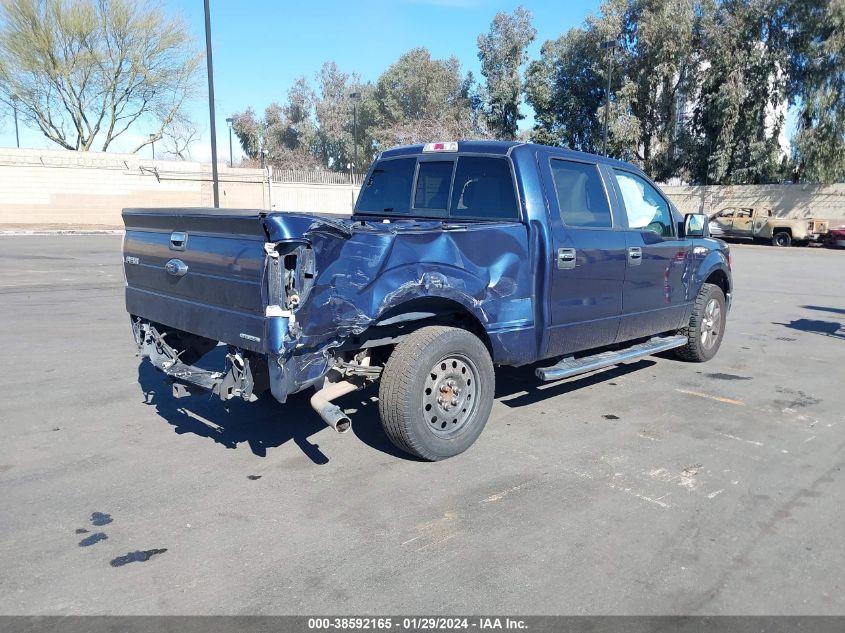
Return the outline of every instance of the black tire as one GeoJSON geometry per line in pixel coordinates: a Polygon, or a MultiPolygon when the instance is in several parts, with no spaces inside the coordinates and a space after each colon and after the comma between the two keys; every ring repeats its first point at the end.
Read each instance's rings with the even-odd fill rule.
{"type": "Polygon", "coordinates": [[[687,344],[676,350],[676,355],[681,359],[692,362],[705,362],[714,357],[720,346],[724,333],[727,313],[724,294],[721,288],[713,284],[706,283],[702,287],[696,299],[688,326],[678,332],[688,337],[687,344]]]}
{"type": "Polygon", "coordinates": [[[463,329],[441,326],[429,326],[415,331],[396,345],[382,373],[379,390],[379,410],[384,431],[395,446],[404,451],[430,461],[437,461],[462,453],[473,444],[485,426],[492,407],[495,388],[495,376],[490,354],[478,337],[463,329]],[[442,396],[448,398],[441,403],[442,396]]]}
{"type": "Polygon", "coordinates": [[[772,246],[783,247],[787,247],[791,246],[792,242],[792,237],[788,232],[784,231],[780,231],[773,234],[772,241],[772,246]]]}

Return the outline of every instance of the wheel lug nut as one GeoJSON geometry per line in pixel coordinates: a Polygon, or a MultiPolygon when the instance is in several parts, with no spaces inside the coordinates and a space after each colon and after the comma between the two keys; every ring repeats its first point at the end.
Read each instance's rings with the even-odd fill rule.
{"type": "Polygon", "coordinates": [[[444,410],[449,411],[450,409],[450,405],[447,403],[443,405],[444,410]]]}
{"type": "Polygon", "coordinates": [[[451,400],[451,405],[456,406],[458,402],[456,397],[451,400]]]}

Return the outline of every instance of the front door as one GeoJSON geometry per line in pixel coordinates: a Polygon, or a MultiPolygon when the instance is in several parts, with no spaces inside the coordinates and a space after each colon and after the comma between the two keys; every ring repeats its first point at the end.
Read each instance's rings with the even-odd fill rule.
{"type": "Polygon", "coordinates": [[[722,209],[722,210],[712,218],[712,222],[714,222],[720,231],[725,235],[730,235],[732,231],[734,213],[736,209],[730,208],[722,209]]]}
{"type": "Polygon", "coordinates": [[[610,344],[616,340],[622,306],[622,293],[626,264],[626,244],[624,231],[615,226],[607,189],[599,169],[592,163],[560,159],[540,153],[541,172],[550,203],[553,250],[552,282],[550,292],[551,325],[546,356],[562,355],[610,344]]]}
{"type": "Polygon", "coordinates": [[[753,235],[753,209],[747,208],[737,208],[734,214],[732,225],[732,234],[739,237],[751,238],[753,235]]]}
{"type": "Polygon", "coordinates": [[[690,298],[692,266],[690,242],[677,236],[679,218],[675,216],[669,203],[648,180],[635,173],[620,169],[611,169],[628,221],[628,228],[625,232],[627,251],[627,265],[623,288],[623,305],[618,341],[626,341],[679,329],[690,298]]]}

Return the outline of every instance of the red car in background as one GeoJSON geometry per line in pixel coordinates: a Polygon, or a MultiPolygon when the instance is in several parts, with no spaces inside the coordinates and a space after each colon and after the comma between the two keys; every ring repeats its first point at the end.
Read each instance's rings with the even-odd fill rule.
{"type": "Polygon", "coordinates": [[[845,248],[845,225],[841,225],[831,229],[826,237],[826,242],[828,246],[836,248],[845,248]]]}

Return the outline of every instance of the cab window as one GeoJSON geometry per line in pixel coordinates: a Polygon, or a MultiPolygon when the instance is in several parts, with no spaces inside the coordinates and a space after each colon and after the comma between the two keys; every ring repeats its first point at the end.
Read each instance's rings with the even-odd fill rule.
{"type": "Polygon", "coordinates": [[[615,176],[621,192],[628,220],[629,228],[646,230],[654,232],[663,237],[670,237],[674,235],[672,214],[668,203],[649,182],[633,173],[614,169],[615,176]]]}
{"type": "Polygon", "coordinates": [[[416,158],[380,160],[373,169],[368,179],[364,184],[359,195],[356,212],[368,213],[409,214],[410,195],[416,164],[416,158]]]}
{"type": "Polygon", "coordinates": [[[476,156],[460,156],[458,160],[450,208],[450,218],[463,218],[509,220],[519,220],[519,215],[514,185],[509,163],[506,159],[476,156]]]}
{"type": "Polygon", "coordinates": [[[414,199],[414,208],[422,210],[439,210],[443,211],[447,209],[449,193],[454,163],[453,161],[436,161],[432,162],[421,162],[419,166],[414,199]]]}
{"type": "Polygon", "coordinates": [[[551,164],[551,171],[561,217],[565,225],[572,227],[609,228],[613,226],[607,197],[597,167],[593,164],[589,164],[564,160],[552,159],[551,164]]]}

